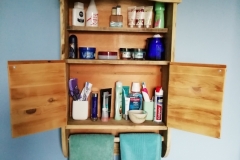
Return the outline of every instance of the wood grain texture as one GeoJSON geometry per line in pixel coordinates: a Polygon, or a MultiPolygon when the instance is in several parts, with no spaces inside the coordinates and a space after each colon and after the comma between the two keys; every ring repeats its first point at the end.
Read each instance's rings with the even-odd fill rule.
{"type": "Polygon", "coordinates": [[[68,140],[69,136],[69,130],[68,130],[64,127],[62,127],[61,130],[61,140],[62,144],[61,142],[62,147],[62,151],[65,158],[66,157],[67,159],[68,155],[69,147],[68,142],[69,138],[68,140]]]}
{"type": "Polygon", "coordinates": [[[220,137],[221,124],[222,106],[223,92],[224,88],[225,70],[225,65],[221,69],[218,65],[188,64],[172,63],[170,66],[169,87],[168,92],[168,100],[167,123],[168,127],[176,128],[197,133],[218,138],[220,137]]]}
{"type": "Polygon", "coordinates": [[[175,53],[175,49],[176,33],[177,9],[177,3],[171,3],[167,5],[166,6],[165,15],[166,19],[165,23],[165,27],[168,28],[168,31],[166,35],[165,36],[165,47],[166,49],[165,58],[166,56],[165,60],[172,61],[172,62],[174,61],[175,53]]]}
{"type": "MultiPolygon", "coordinates": [[[[131,65],[92,65],[88,64],[84,65],[79,65],[71,64],[70,67],[70,78],[77,78],[78,80],[79,87],[82,91],[83,85],[84,87],[85,82],[89,82],[93,84],[93,89],[94,87],[98,93],[101,89],[108,88],[112,88],[112,90],[113,96],[115,92],[115,84],[118,80],[122,82],[124,86],[130,86],[131,89],[132,82],[140,82],[138,83],[144,82],[146,83],[149,91],[149,96],[151,97],[153,96],[153,92],[156,86],[161,85],[161,66],[155,65],[157,66],[153,66],[131,65]]],[[[114,96],[113,97],[112,95],[111,113],[111,117],[115,116],[114,115],[114,96]]],[[[99,107],[98,110],[98,114],[99,118],[101,115],[100,111],[101,111],[99,107]]],[[[89,102],[89,107],[90,105],[90,100],[89,102]]],[[[90,116],[90,112],[89,110],[89,114],[90,116]]]]}
{"type": "Polygon", "coordinates": [[[60,56],[61,60],[66,59],[68,55],[68,37],[69,35],[67,31],[67,24],[69,17],[68,12],[69,14],[68,9],[68,0],[60,0],[60,28],[61,42],[60,40],[61,48],[61,52],[60,56]]]}
{"type": "Polygon", "coordinates": [[[136,33],[134,32],[141,33],[167,33],[168,29],[166,28],[121,28],[111,27],[113,28],[109,27],[85,27],[73,26],[69,26],[67,30],[70,31],[76,31],[93,32],[123,32],[136,33]]]}
{"type": "Polygon", "coordinates": [[[67,58],[66,63],[71,64],[90,64],[94,65],[98,64],[96,65],[103,64],[111,64],[128,65],[168,65],[169,63],[169,61],[156,61],[140,60],[118,60],[120,59],[116,60],[99,60],[97,59],[93,60],[89,60],[73,59],[68,59],[67,58]]]}
{"type": "Polygon", "coordinates": [[[37,61],[31,62],[33,61],[19,63],[21,62],[9,62],[8,65],[9,76],[10,96],[10,104],[12,132],[12,137],[17,137],[48,130],[58,128],[66,125],[67,118],[66,113],[67,99],[66,76],[65,65],[64,61],[50,62],[39,61],[39,64],[37,61]],[[35,110],[35,112],[27,112],[32,110],[35,110]]]}
{"type": "Polygon", "coordinates": [[[89,119],[82,121],[78,121],[71,119],[69,119],[68,122],[66,129],[80,129],[89,130],[93,129],[100,130],[132,130],[130,131],[139,130],[167,130],[167,128],[165,124],[163,123],[157,123],[150,121],[145,121],[144,123],[140,124],[135,124],[129,120],[130,121],[123,120],[117,121],[113,119],[111,119],[107,122],[103,122],[99,119],[98,121],[94,122],[89,119]]]}

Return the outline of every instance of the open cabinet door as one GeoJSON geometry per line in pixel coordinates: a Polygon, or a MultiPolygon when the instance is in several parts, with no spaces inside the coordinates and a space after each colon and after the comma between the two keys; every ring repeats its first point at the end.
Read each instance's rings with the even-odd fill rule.
{"type": "Polygon", "coordinates": [[[67,100],[66,65],[64,61],[9,61],[8,64],[9,88],[10,92],[10,108],[11,118],[12,136],[17,137],[35,133],[53,129],[62,127],[66,126],[67,120],[67,100]]]}
{"type": "Polygon", "coordinates": [[[193,64],[181,63],[170,63],[169,76],[168,102],[167,113],[167,126],[170,127],[213,137],[220,138],[221,122],[222,108],[223,94],[226,66],[224,65],[193,64]]]}

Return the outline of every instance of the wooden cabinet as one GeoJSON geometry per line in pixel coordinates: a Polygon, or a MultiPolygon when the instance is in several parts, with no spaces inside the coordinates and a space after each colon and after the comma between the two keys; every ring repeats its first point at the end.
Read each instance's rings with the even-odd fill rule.
{"type": "MultiPolygon", "coordinates": [[[[155,1],[140,0],[120,0],[116,1],[108,0],[95,0],[99,13],[99,27],[95,28],[83,27],[74,27],[71,23],[71,12],[75,0],[60,0],[61,42],[61,61],[8,61],[10,97],[11,113],[12,136],[17,137],[61,127],[62,139],[62,147],[64,155],[68,157],[68,135],[78,133],[110,133],[117,136],[121,133],[132,132],[153,132],[161,134],[164,138],[162,156],[166,156],[170,148],[170,138],[169,127],[180,129],[218,138],[220,137],[221,117],[224,81],[226,65],[201,64],[179,63],[174,62],[175,46],[176,13],[178,4],[181,0],[158,0],[166,3],[165,20],[166,18],[166,28],[160,29],[151,28],[147,29],[128,28],[126,25],[127,17],[127,7],[135,5],[140,6],[154,5],[155,1]],[[156,123],[147,121],[142,124],[135,124],[129,121],[122,120],[120,121],[111,120],[105,123],[100,121],[94,122],[90,120],[80,121],[76,121],[71,118],[71,100],[68,94],[67,82],[71,78],[78,78],[78,83],[81,89],[86,81],[93,83],[93,90],[98,91],[103,88],[115,88],[115,82],[119,80],[125,85],[131,86],[132,81],[141,82],[145,81],[152,97],[154,88],[159,85],[163,86],[164,92],[164,98],[163,123],[156,123]],[[165,61],[111,60],[91,60],[67,59],[68,55],[68,39],[69,35],[74,34],[78,36],[78,46],[92,46],[96,47],[97,51],[117,51],[121,48],[145,48],[147,38],[151,37],[157,33],[162,34],[165,38],[165,61]],[[111,7],[121,4],[124,21],[124,28],[109,28],[109,17],[111,13],[111,7]]],[[[111,117],[114,117],[114,96],[112,102],[111,117]]],[[[90,0],[82,0],[86,9],[90,0]]],[[[99,116],[101,115],[99,108],[99,116]]]]}

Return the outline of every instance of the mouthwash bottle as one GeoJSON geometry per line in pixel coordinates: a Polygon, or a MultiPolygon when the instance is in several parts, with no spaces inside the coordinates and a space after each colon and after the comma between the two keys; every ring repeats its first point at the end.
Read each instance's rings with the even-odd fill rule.
{"type": "Polygon", "coordinates": [[[130,100],[129,110],[142,110],[142,95],[140,91],[140,83],[133,82],[132,85],[131,91],[133,91],[129,94],[130,100]]]}

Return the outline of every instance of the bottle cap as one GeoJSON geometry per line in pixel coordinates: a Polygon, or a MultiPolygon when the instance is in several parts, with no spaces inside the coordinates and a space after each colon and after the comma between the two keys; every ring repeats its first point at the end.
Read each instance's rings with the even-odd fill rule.
{"type": "Polygon", "coordinates": [[[155,5],[155,11],[164,11],[165,9],[165,4],[161,2],[156,2],[155,5]]]}
{"type": "Polygon", "coordinates": [[[132,92],[140,92],[140,83],[133,82],[132,85],[132,92]]]}
{"type": "Polygon", "coordinates": [[[84,4],[80,2],[75,2],[74,4],[74,8],[84,9],[84,4]]]}
{"type": "Polygon", "coordinates": [[[117,80],[116,85],[117,87],[121,87],[122,86],[122,82],[118,81],[117,80]]]}

